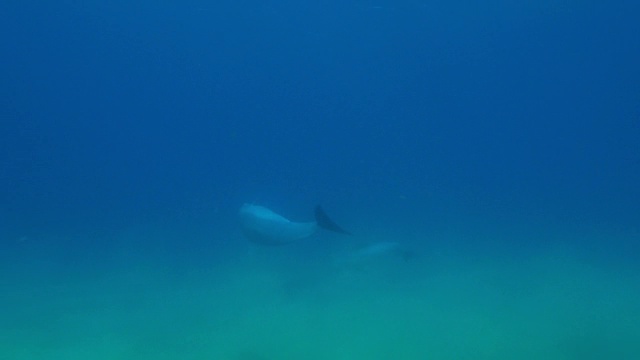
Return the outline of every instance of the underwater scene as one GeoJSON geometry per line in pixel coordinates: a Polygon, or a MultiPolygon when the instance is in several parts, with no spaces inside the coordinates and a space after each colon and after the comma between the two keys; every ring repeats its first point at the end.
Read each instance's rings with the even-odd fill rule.
{"type": "Polygon", "coordinates": [[[563,360],[640,359],[640,35],[640,3],[632,1],[310,0],[7,1],[0,4],[0,341],[0,360],[457,360],[530,359],[563,360]]]}

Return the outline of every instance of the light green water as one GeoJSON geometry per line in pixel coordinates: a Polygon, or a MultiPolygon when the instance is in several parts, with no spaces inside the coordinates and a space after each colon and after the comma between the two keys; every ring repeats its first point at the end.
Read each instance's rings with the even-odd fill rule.
{"type": "Polygon", "coordinates": [[[268,258],[271,250],[252,252],[217,264],[210,269],[191,270],[178,276],[153,261],[124,263],[97,274],[38,275],[22,282],[13,282],[3,294],[0,359],[86,360],[94,359],[346,360],[427,359],[640,359],[640,277],[635,269],[603,267],[573,255],[570,251],[555,251],[520,261],[467,261],[455,256],[436,255],[419,257],[407,263],[387,260],[361,267],[341,267],[329,262],[289,265],[268,258]]]}

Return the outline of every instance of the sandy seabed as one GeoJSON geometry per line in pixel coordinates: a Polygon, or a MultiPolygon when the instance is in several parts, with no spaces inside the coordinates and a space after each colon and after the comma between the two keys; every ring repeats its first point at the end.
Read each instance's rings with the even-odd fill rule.
{"type": "Polygon", "coordinates": [[[445,360],[476,359],[640,359],[640,271],[632,266],[606,266],[581,258],[570,251],[549,251],[529,258],[473,261],[461,256],[441,254],[424,254],[407,261],[388,258],[361,264],[337,264],[329,260],[286,261],[287,255],[273,256],[274,252],[286,253],[287,249],[249,250],[216,262],[215,266],[183,269],[163,265],[152,258],[123,261],[101,271],[50,274],[42,270],[7,281],[3,297],[0,333],[0,360],[108,359],[334,360],[439,359],[445,360]]]}

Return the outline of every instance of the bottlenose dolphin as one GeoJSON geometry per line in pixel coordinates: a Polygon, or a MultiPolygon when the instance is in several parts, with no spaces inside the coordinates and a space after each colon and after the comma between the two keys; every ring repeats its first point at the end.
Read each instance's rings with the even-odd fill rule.
{"type": "Polygon", "coordinates": [[[398,261],[409,262],[413,257],[413,253],[397,242],[389,241],[383,241],[369,244],[354,250],[343,252],[335,257],[334,264],[339,270],[355,271],[372,271],[388,269],[387,266],[397,268],[399,264],[398,261]]]}
{"type": "Polygon", "coordinates": [[[348,231],[344,230],[329,218],[320,206],[317,206],[315,210],[315,221],[309,222],[293,222],[267,208],[262,206],[244,203],[240,209],[239,213],[242,230],[244,235],[252,242],[264,245],[282,245],[306,238],[314,234],[318,229],[322,228],[334,232],[347,235],[351,235],[348,231]]]}
{"type": "Polygon", "coordinates": [[[391,242],[383,241],[370,244],[359,249],[349,254],[347,258],[351,262],[360,262],[362,261],[390,256],[397,256],[406,261],[410,260],[413,256],[412,252],[406,249],[398,242],[391,242]]]}

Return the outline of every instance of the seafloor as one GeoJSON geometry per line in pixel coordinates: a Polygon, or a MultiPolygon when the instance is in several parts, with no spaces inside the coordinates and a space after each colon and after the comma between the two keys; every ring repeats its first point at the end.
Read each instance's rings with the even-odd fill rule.
{"type": "MultiPolygon", "coordinates": [[[[170,359],[275,360],[498,359],[640,359],[640,271],[630,263],[598,259],[570,245],[551,246],[518,256],[499,256],[500,251],[472,252],[456,246],[418,251],[409,260],[390,257],[354,264],[335,261],[333,252],[343,251],[338,246],[319,255],[291,247],[257,248],[246,245],[223,247],[208,263],[196,255],[148,246],[152,244],[174,244],[199,235],[145,228],[112,235],[114,246],[104,253],[67,254],[55,249],[55,241],[24,237],[13,249],[12,259],[2,266],[1,328],[0,353],[2,360],[170,359]]],[[[217,241],[243,242],[234,233],[217,241]]],[[[371,234],[369,241],[397,240],[371,234]]],[[[457,243],[453,234],[451,239],[439,243],[457,243]]]]}

